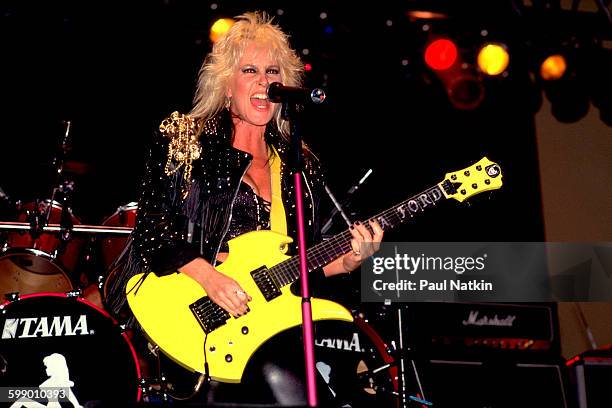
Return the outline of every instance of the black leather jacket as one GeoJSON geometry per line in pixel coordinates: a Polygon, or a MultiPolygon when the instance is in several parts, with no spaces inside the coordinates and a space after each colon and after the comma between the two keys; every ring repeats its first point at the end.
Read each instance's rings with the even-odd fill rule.
{"type": "MultiPolygon", "coordinates": [[[[170,177],[164,173],[168,152],[169,139],[157,131],[148,157],[142,183],[136,225],[126,249],[114,266],[113,278],[107,287],[107,304],[113,312],[119,313],[125,303],[125,285],[131,276],[142,272],[163,275],[175,272],[180,267],[201,256],[214,265],[217,254],[229,227],[233,203],[242,179],[252,160],[252,155],[232,147],[233,124],[229,112],[225,110],[203,124],[200,139],[202,149],[201,158],[193,162],[189,193],[184,200],[181,191],[183,184],[183,168],[170,177]]],[[[305,152],[303,169],[305,221],[308,246],[321,240],[318,214],[320,196],[325,192],[320,163],[309,152],[305,152]]],[[[295,194],[291,170],[288,165],[289,145],[271,122],[266,129],[265,135],[267,143],[275,147],[281,159],[281,179],[282,197],[285,208],[288,235],[296,240],[297,234],[295,219],[295,194]]],[[[289,254],[296,254],[296,243],[289,248],[289,254]]]]}

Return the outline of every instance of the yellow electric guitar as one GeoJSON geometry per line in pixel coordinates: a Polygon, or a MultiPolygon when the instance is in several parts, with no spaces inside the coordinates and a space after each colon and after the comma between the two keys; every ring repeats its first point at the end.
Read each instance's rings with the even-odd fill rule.
{"type": "MultiPolygon", "coordinates": [[[[142,274],[134,276],[127,284],[126,291],[130,308],[149,339],[172,359],[189,370],[204,373],[206,360],[211,379],[227,382],[240,382],[248,360],[264,342],[284,330],[301,324],[301,298],[292,294],[288,286],[299,278],[298,256],[289,257],[282,251],[293,239],[271,231],[262,230],[247,233],[229,241],[229,257],[217,269],[232,277],[251,295],[250,312],[236,319],[210,300],[201,286],[185,274],[179,273],[158,277],[152,273],[141,282],[142,274]]],[[[501,188],[502,176],[500,167],[485,157],[469,168],[446,174],[444,180],[432,187],[375,216],[385,231],[432,207],[443,198],[452,198],[461,201],[481,192],[501,188]]],[[[307,250],[309,271],[325,265],[350,250],[351,233],[347,230],[307,250]]],[[[337,320],[352,321],[352,314],[339,304],[325,300],[312,298],[313,320],[337,320]]]]}

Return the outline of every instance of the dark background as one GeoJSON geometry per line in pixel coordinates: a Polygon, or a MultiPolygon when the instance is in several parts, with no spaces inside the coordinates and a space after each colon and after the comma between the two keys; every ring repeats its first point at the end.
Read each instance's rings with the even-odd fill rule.
{"type": "MultiPolygon", "coordinates": [[[[300,2],[246,1],[214,2],[210,1],[114,1],[60,2],[3,1],[0,18],[0,87],[4,107],[0,113],[0,185],[13,200],[48,199],[55,184],[53,162],[65,130],[65,121],[71,121],[71,148],[65,175],[76,182],[72,210],[83,223],[98,224],[119,206],[136,200],[146,147],[153,129],[174,110],[185,112],[191,107],[197,72],[206,53],[210,50],[209,27],[216,18],[234,16],[248,10],[264,10],[277,17],[276,21],[291,37],[292,44],[312,66],[306,77],[306,86],[324,86],[329,96],[324,106],[308,108],[305,138],[324,163],[330,186],[339,199],[345,199],[347,190],[371,167],[373,174],[350,199],[350,210],[362,218],[371,215],[442,180],[445,173],[466,167],[485,155],[500,164],[504,173],[503,189],[475,197],[470,204],[445,203],[436,211],[387,235],[388,241],[539,241],[544,239],[535,136],[534,115],[540,105],[543,91],[534,76],[535,56],[540,49],[568,34],[591,40],[606,20],[602,14],[583,15],[550,8],[550,2],[473,1],[455,2],[300,2]],[[511,66],[504,78],[482,78],[486,96],[476,109],[462,110],[452,106],[439,79],[424,66],[422,54],[429,35],[449,35],[458,42],[462,58],[472,64],[477,47],[484,41],[480,31],[487,30],[488,38],[504,42],[511,51],[511,66]],[[423,6],[445,5],[449,20],[410,21],[407,11],[423,6]]],[[[344,228],[339,217],[334,229],[344,228]]]]}
{"type": "MultiPolygon", "coordinates": [[[[321,106],[307,107],[304,136],[325,166],[329,185],[339,200],[347,200],[355,219],[368,217],[441,181],[446,173],[467,167],[485,155],[502,166],[504,186],[499,190],[474,196],[467,205],[448,200],[438,208],[385,235],[385,241],[545,241],[544,224],[566,240],[610,239],[606,226],[581,208],[581,201],[598,202],[609,187],[609,168],[598,168],[609,145],[587,141],[588,136],[610,133],[612,82],[610,0],[522,1],[492,0],[312,1],[111,0],[63,1],[2,0],[0,6],[0,188],[10,196],[10,206],[0,199],[0,219],[10,220],[14,202],[49,198],[57,182],[53,158],[58,156],[68,120],[72,125],[64,175],[74,182],[73,212],[84,224],[99,224],[120,206],[136,200],[147,147],[153,131],[172,111],[189,112],[199,67],[211,47],[208,29],[217,18],[234,16],[251,10],[266,10],[291,37],[291,43],[313,70],[306,73],[306,87],[324,87],[329,99],[321,106]],[[485,96],[475,109],[462,110],[453,105],[439,76],[425,66],[423,56],[426,43],[437,36],[448,36],[458,43],[461,58],[483,86],[485,96]],[[547,133],[543,158],[539,164],[535,114],[541,111],[544,97],[551,101],[554,120],[569,124],[582,118],[591,106],[605,125],[588,132],[563,140],[561,135],[547,133]],[[510,65],[505,76],[488,79],[474,71],[475,53],[485,40],[502,41],[510,51],[510,65]],[[555,83],[542,83],[538,70],[541,59],[550,52],[562,52],[569,58],[568,76],[555,83]],[[411,10],[434,10],[448,18],[432,20],[410,18],[411,10]],[[349,198],[346,193],[371,168],[374,174],[349,198]],[[548,218],[543,220],[542,187],[547,188],[548,218]],[[584,136],[586,147],[568,156],[571,146],[580,146],[584,136]],[[596,171],[585,170],[592,160],[596,171]],[[576,195],[581,183],[589,185],[576,195]]],[[[359,304],[359,273],[337,278],[327,294],[369,318],[386,341],[396,336],[393,315],[380,304],[359,304]],[[352,289],[344,290],[348,279],[352,289]]],[[[561,340],[567,341],[565,358],[590,348],[583,318],[578,320],[574,305],[560,303],[561,340]]],[[[609,343],[611,304],[584,304],[587,317],[600,344],[609,343]]],[[[86,272],[90,282],[105,273],[95,261],[77,272],[86,272]]],[[[482,371],[479,378],[507,386],[496,372],[482,371]]],[[[448,392],[446,377],[438,372],[431,377],[444,386],[440,394],[457,396],[448,392]]],[[[332,233],[346,228],[339,216],[335,218],[332,233]]],[[[332,210],[329,201],[320,215],[324,221],[332,210]]],[[[512,380],[532,379],[519,372],[512,380]]],[[[530,395],[529,388],[513,395],[530,395]]],[[[430,321],[431,308],[423,314],[430,321]]]]}

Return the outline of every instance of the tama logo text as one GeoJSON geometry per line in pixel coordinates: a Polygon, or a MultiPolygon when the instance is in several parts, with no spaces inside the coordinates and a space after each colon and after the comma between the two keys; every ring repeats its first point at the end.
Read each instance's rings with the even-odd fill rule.
{"type": "Polygon", "coordinates": [[[315,340],[315,345],[320,347],[324,347],[341,350],[362,352],[362,348],[360,347],[360,343],[358,333],[353,333],[352,339],[342,338],[324,338],[315,340]]]}
{"type": "Polygon", "coordinates": [[[60,316],[7,319],[6,318],[2,332],[2,339],[21,338],[53,337],[66,336],[89,335],[87,319],[86,315],[77,316],[60,316]]]}

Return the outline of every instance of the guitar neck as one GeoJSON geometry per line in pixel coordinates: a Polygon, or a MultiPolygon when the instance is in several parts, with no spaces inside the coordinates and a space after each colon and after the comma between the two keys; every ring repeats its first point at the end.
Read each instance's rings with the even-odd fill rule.
{"type": "MultiPolygon", "coordinates": [[[[388,231],[435,206],[437,202],[446,197],[439,185],[436,185],[372,217],[368,220],[377,220],[384,231],[388,231]]],[[[309,272],[325,265],[351,250],[350,242],[353,237],[348,229],[318,244],[307,250],[307,267],[309,272]]],[[[279,285],[285,286],[294,282],[300,277],[299,266],[299,255],[291,258],[272,267],[269,271],[279,285]]],[[[368,222],[363,223],[371,232],[371,228],[368,222]]]]}

